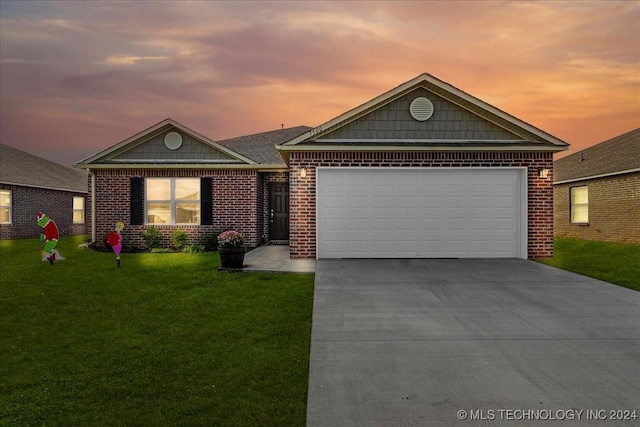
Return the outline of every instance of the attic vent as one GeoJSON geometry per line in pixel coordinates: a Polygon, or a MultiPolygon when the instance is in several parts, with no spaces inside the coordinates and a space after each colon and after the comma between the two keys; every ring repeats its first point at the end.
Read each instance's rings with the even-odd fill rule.
{"type": "Polygon", "coordinates": [[[164,143],[167,148],[171,150],[176,150],[181,147],[182,143],[182,137],[179,133],[175,132],[170,132],[166,134],[164,139],[164,143]]]}
{"type": "Polygon", "coordinates": [[[413,118],[418,121],[426,121],[432,116],[434,111],[434,107],[431,101],[427,98],[423,97],[420,97],[413,100],[410,105],[410,113],[413,118]]]}

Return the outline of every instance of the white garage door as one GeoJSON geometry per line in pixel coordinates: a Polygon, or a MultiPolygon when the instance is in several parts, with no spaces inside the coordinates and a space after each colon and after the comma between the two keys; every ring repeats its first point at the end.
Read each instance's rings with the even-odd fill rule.
{"type": "Polygon", "coordinates": [[[366,168],[322,167],[317,169],[317,258],[496,258],[505,257],[526,258],[526,168],[366,168]]]}

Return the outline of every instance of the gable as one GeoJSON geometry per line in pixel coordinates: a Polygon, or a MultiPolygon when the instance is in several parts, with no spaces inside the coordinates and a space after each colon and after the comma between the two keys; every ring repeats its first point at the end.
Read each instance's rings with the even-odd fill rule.
{"type": "Polygon", "coordinates": [[[531,151],[554,152],[568,149],[567,143],[430,75],[425,73],[283,144],[276,146],[287,162],[291,152],[300,151],[380,151],[531,151]],[[418,98],[427,98],[432,105],[433,114],[425,120],[413,117],[410,108],[412,101],[418,98]]]}
{"type": "Polygon", "coordinates": [[[523,140],[523,138],[454,103],[447,100],[422,87],[420,87],[365,115],[333,131],[328,132],[315,140],[317,142],[352,141],[363,140],[378,141],[382,142],[407,140],[411,141],[420,140],[523,140]],[[411,116],[410,109],[411,103],[417,98],[422,97],[429,99],[433,105],[433,114],[428,120],[418,121],[411,116]]]}
{"type": "Polygon", "coordinates": [[[175,165],[179,167],[200,167],[233,166],[240,167],[257,164],[254,161],[189,129],[171,119],[167,119],[105,150],[81,161],[74,166],[82,168],[111,168],[144,167],[151,168],[175,165]]]}
{"type": "Polygon", "coordinates": [[[142,161],[140,162],[155,161],[196,162],[207,161],[238,162],[238,159],[231,156],[212,146],[201,141],[189,134],[171,126],[170,128],[139,142],[135,145],[126,147],[111,154],[103,161],[131,162],[142,161]],[[170,139],[174,134],[178,134],[181,139],[180,147],[176,149],[169,148],[165,142],[168,134],[170,139]]]}

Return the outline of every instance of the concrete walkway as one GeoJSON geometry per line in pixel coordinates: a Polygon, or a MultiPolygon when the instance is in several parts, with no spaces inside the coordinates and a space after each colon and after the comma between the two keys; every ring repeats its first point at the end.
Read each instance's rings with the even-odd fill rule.
{"type": "Polygon", "coordinates": [[[637,425],[640,421],[640,293],[624,288],[529,261],[515,260],[318,260],[316,267],[307,420],[308,427],[331,426],[393,427],[398,426],[556,425],[569,426],[637,425]],[[636,420],[616,421],[613,416],[632,416],[635,410],[636,420]]]}
{"type": "Polygon", "coordinates": [[[244,271],[261,271],[284,272],[311,273],[315,272],[315,260],[292,260],[289,256],[289,245],[264,245],[250,251],[245,255],[244,266],[244,271]]]}

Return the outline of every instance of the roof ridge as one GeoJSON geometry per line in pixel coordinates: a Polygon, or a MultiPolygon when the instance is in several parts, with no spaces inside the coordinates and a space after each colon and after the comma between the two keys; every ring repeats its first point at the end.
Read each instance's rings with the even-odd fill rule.
{"type": "Polygon", "coordinates": [[[225,141],[229,141],[239,139],[252,137],[280,132],[288,131],[293,130],[298,128],[308,130],[313,128],[305,125],[296,126],[285,128],[266,131],[249,134],[219,140],[215,141],[219,143],[224,143],[225,141]]]}

